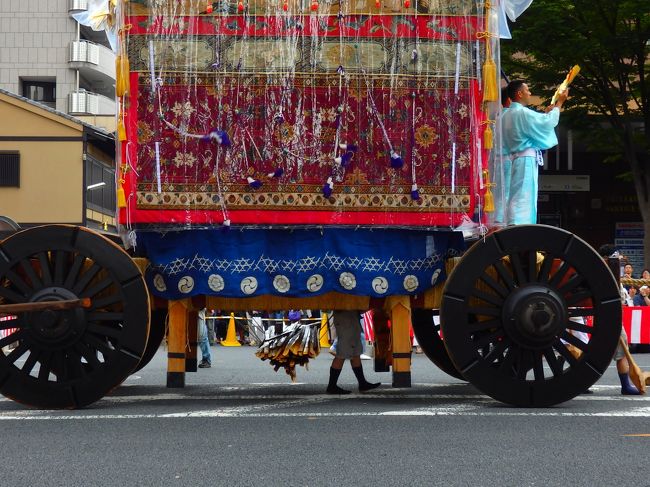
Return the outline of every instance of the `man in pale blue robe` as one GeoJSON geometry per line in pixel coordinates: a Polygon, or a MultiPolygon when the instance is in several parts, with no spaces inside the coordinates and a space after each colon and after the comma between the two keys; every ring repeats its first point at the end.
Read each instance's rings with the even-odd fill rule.
{"type": "MultiPolygon", "coordinates": [[[[504,147],[502,142],[499,154],[497,158],[493,173],[493,180],[496,186],[493,192],[495,209],[494,214],[494,222],[496,226],[502,226],[506,224],[507,206],[509,197],[511,170],[511,162],[509,153],[504,147]]],[[[508,109],[511,102],[507,90],[507,86],[501,89],[501,102],[502,106],[500,115],[501,119],[508,109]]],[[[497,120],[497,125],[500,121],[501,120],[497,120]]]]}
{"type": "Polygon", "coordinates": [[[555,146],[558,142],[555,129],[559,121],[561,107],[568,97],[568,89],[559,95],[555,104],[547,108],[545,113],[540,113],[526,107],[530,103],[531,93],[527,84],[519,79],[509,83],[508,88],[511,104],[502,119],[503,143],[503,151],[508,153],[512,162],[507,209],[507,225],[528,224],[535,224],[537,220],[538,166],[544,164],[540,152],[555,146]]]}

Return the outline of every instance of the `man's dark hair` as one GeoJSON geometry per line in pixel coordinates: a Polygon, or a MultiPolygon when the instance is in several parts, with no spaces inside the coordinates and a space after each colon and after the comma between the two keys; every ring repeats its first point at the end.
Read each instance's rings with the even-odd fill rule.
{"type": "Polygon", "coordinates": [[[505,106],[507,99],[511,99],[508,93],[508,87],[506,86],[501,89],[501,104],[505,106]]]}
{"type": "Polygon", "coordinates": [[[517,92],[521,89],[522,85],[526,82],[522,80],[513,80],[508,84],[506,88],[507,90],[507,94],[511,101],[516,101],[516,96],[517,92]]]}
{"type": "Polygon", "coordinates": [[[611,244],[603,244],[605,245],[601,245],[598,249],[598,254],[602,257],[608,257],[612,255],[616,250],[616,249],[615,245],[611,244]]]}

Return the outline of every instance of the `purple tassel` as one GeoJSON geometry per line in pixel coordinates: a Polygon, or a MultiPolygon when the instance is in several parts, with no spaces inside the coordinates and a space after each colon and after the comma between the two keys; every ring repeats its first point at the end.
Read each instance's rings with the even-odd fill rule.
{"type": "Polygon", "coordinates": [[[344,73],[344,69],[342,65],[339,65],[338,69],[337,67],[337,72],[338,74],[342,74],[344,73]]]}
{"type": "Polygon", "coordinates": [[[322,190],[324,197],[328,199],[331,197],[333,189],[333,182],[332,177],[329,177],[323,187],[322,190]]]}
{"type": "Polygon", "coordinates": [[[411,197],[413,200],[417,200],[420,199],[420,196],[417,184],[415,183],[413,183],[411,189],[411,197]]]}
{"type": "Polygon", "coordinates": [[[340,163],[342,167],[347,167],[349,164],[354,154],[354,153],[350,151],[346,151],[341,157],[341,161],[340,163]]]}
{"type": "Polygon", "coordinates": [[[342,150],[346,150],[352,152],[357,152],[358,148],[358,146],[354,144],[352,144],[340,143],[339,146],[342,150]]]}
{"type": "Polygon", "coordinates": [[[395,151],[391,150],[390,155],[390,159],[391,167],[397,169],[402,168],[404,164],[404,163],[401,157],[395,151]]]}
{"type": "Polygon", "coordinates": [[[272,177],[277,178],[281,177],[283,175],[284,171],[282,168],[278,168],[274,171],[269,173],[266,175],[270,178],[272,177]]]}
{"type": "Polygon", "coordinates": [[[219,144],[225,147],[231,147],[231,142],[226,132],[222,130],[218,129],[212,129],[206,136],[201,137],[200,141],[206,142],[211,140],[215,140],[219,144]]]}
{"type": "Polygon", "coordinates": [[[262,186],[262,182],[249,176],[248,178],[247,176],[247,181],[250,187],[254,188],[252,189],[257,189],[261,187],[262,186]]]}

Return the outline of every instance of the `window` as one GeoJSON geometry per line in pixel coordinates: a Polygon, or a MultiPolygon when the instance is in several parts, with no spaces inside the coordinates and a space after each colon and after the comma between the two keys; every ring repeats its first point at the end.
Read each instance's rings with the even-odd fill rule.
{"type": "Polygon", "coordinates": [[[20,156],[19,152],[6,152],[0,151],[0,187],[20,187],[20,156]]]}
{"type": "Polygon", "coordinates": [[[24,97],[51,107],[55,107],[56,101],[56,81],[40,81],[22,80],[22,92],[24,97]]]}
{"type": "Polygon", "coordinates": [[[88,208],[106,213],[114,214],[116,207],[115,169],[86,154],[86,189],[86,200],[88,208]]]}

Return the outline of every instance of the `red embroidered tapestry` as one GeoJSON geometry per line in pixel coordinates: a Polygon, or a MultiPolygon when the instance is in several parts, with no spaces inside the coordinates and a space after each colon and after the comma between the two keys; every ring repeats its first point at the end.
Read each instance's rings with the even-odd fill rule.
{"type": "Polygon", "coordinates": [[[130,87],[124,113],[127,137],[122,153],[131,168],[124,174],[127,205],[120,217],[132,223],[218,224],[227,219],[233,224],[307,224],[456,225],[464,214],[472,214],[479,190],[481,154],[480,68],[476,36],[480,19],[471,12],[462,15],[444,15],[407,9],[390,15],[347,12],[332,6],[333,14],[291,14],[280,7],[211,14],[179,8],[173,12],[167,1],[147,9],[132,0],[131,14],[125,20],[124,42],[130,63],[130,87]]]}

